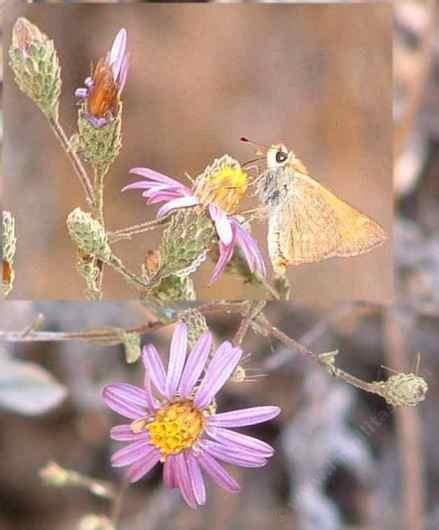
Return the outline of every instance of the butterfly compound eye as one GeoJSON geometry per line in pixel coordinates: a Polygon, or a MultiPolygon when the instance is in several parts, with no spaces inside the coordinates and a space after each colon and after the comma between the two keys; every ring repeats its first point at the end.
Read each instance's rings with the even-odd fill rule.
{"type": "Polygon", "coordinates": [[[279,150],[276,154],[276,162],[281,163],[285,162],[287,160],[288,156],[288,154],[283,151],[279,150]]]}

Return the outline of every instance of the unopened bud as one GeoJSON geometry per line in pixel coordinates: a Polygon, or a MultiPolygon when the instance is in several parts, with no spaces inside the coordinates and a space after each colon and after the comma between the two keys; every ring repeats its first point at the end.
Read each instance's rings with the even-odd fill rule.
{"type": "Polygon", "coordinates": [[[193,347],[201,335],[208,330],[207,322],[203,314],[196,309],[188,309],[183,311],[178,314],[178,318],[187,325],[187,337],[189,348],[193,347]]]}
{"type": "Polygon", "coordinates": [[[133,363],[137,361],[141,354],[141,345],[140,334],[136,333],[123,332],[122,336],[125,352],[125,356],[127,363],[133,363]]]}
{"type": "Polygon", "coordinates": [[[95,256],[105,262],[111,257],[111,250],[108,244],[107,237],[104,227],[87,212],[83,212],[80,208],[76,208],[69,215],[67,219],[67,227],[71,238],[80,250],[86,255],[90,255],[95,256]]]}
{"type": "Polygon", "coordinates": [[[14,73],[16,82],[20,89],[35,102],[40,109],[47,117],[57,120],[58,116],[58,105],[61,88],[61,80],[59,60],[53,42],[33,24],[21,16],[15,23],[12,34],[12,43],[9,50],[10,65],[14,73]]]}

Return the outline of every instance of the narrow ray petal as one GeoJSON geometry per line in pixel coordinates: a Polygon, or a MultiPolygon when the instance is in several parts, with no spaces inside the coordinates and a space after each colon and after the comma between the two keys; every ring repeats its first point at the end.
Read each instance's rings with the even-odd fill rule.
{"type": "Polygon", "coordinates": [[[209,212],[211,217],[215,224],[217,233],[220,240],[227,246],[231,244],[233,239],[233,235],[232,226],[228,217],[226,213],[221,209],[212,203],[209,203],[209,212]]]}
{"type": "Polygon", "coordinates": [[[231,259],[233,255],[234,249],[233,244],[226,246],[220,240],[219,245],[219,251],[220,255],[218,260],[212,273],[209,279],[209,286],[213,284],[221,275],[225,270],[228,263],[231,259]]]}
{"type": "Polygon", "coordinates": [[[140,440],[128,445],[117,451],[113,454],[111,458],[111,462],[114,467],[121,467],[132,464],[148,455],[148,454],[155,449],[150,445],[148,440],[140,440]]]}
{"type": "Polygon", "coordinates": [[[178,487],[176,480],[175,469],[175,460],[173,455],[169,455],[166,460],[163,466],[163,479],[166,486],[170,489],[178,487]]]}
{"type": "Polygon", "coordinates": [[[198,461],[202,467],[214,481],[218,485],[224,489],[232,493],[237,493],[240,491],[240,487],[236,480],[211,456],[205,452],[201,452],[197,457],[198,461]]]}
{"type": "Polygon", "coordinates": [[[191,451],[188,451],[185,455],[188,472],[196,501],[200,505],[204,505],[206,501],[206,490],[204,481],[199,464],[198,464],[197,460],[191,451]]]}
{"type": "Polygon", "coordinates": [[[228,446],[230,448],[237,451],[241,450],[245,450],[256,456],[259,456],[267,458],[273,456],[274,450],[269,444],[250,436],[219,427],[212,427],[208,426],[206,430],[207,433],[218,442],[228,446]]]}
{"type": "Polygon", "coordinates": [[[110,432],[110,436],[112,440],[119,441],[133,441],[148,440],[148,433],[145,431],[138,433],[134,433],[131,428],[131,424],[124,424],[122,425],[114,426],[110,432]]]}
{"type": "Polygon", "coordinates": [[[115,38],[110,52],[108,64],[112,67],[113,75],[114,79],[117,80],[126,52],[127,31],[123,27],[118,33],[115,38]]]}
{"type": "Polygon", "coordinates": [[[175,396],[181,376],[186,357],[187,347],[187,327],[185,323],[179,322],[176,327],[172,337],[166,383],[166,394],[169,399],[175,396]]]}
{"type": "Polygon", "coordinates": [[[141,407],[133,403],[126,399],[125,394],[121,394],[118,389],[118,384],[112,384],[105,387],[102,394],[104,400],[108,407],[122,415],[130,419],[137,419],[145,416],[147,412],[146,407],[141,407]]]}
{"type": "Polygon", "coordinates": [[[149,373],[153,384],[163,397],[165,395],[166,387],[166,375],[164,367],[161,359],[159,354],[157,350],[152,344],[147,344],[143,349],[143,361],[145,368],[149,373]]]}
{"type": "Polygon", "coordinates": [[[166,215],[171,211],[175,209],[184,208],[197,205],[199,202],[197,198],[193,196],[184,196],[170,201],[163,205],[157,212],[157,216],[158,218],[162,217],[166,215]]]}
{"type": "Polygon", "coordinates": [[[229,347],[225,351],[218,349],[209,365],[204,377],[197,392],[194,402],[198,407],[203,408],[210,404],[216,394],[228,380],[235,369],[242,355],[242,349],[229,347]]]}
{"type": "Polygon", "coordinates": [[[175,465],[177,482],[180,490],[183,497],[186,502],[190,507],[195,509],[197,506],[195,497],[194,493],[192,489],[192,484],[189,477],[186,461],[183,453],[178,453],[180,454],[175,455],[175,465]]]}
{"type": "Polygon", "coordinates": [[[185,187],[184,185],[175,179],[171,178],[151,169],[142,167],[135,167],[130,170],[129,173],[138,175],[150,180],[167,184],[169,184],[174,187],[185,187]]]}
{"type": "Polygon", "coordinates": [[[268,421],[279,415],[281,408],[274,406],[263,406],[259,407],[254,407],[216,414],[210,417],[208,421],[209,425],[213,425],[223,427],[239,427],[252,425],[268,421]]]}
{"type": "Polygon", "coordinates": [[[256,468],[265,466],[267,462],[266,458],[259,456],[255,456],[244,451],[237,451],[218,443],[205,440],[207,441],[200,442],[200,447],[206,452],[213,457],[228,463],[242,467],[256,468]]]}
{"type": "Polygon", "coordinates": [[[152,449],[145,458],[137,462],[130,467],[126,475],[127,479],[130,483],[134,483],[140,479],[152,469],[160,460],[160,451],[153,447],[152,449]]]}
{"type": "Polygon", "coordinates": [[[206,363],[212,344],[213,338],[210,332],[207,331],[203,333],[194,346],[189,356],[181,378],[179,389],[179,394],[183,397],[189,397],[193,390],[193,388],[200,376],[206,363]]]}

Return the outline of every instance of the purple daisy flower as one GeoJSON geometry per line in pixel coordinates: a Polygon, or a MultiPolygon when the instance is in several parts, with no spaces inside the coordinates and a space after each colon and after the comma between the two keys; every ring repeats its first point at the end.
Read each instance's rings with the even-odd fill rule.
{"type": "Polygon", "coordinates": [[[125,383],[110,384],[103,389],[103,398],[109,407],[132,422],[111,428],[111,439],[130,443],[115,452],[111,460],[113,466],[118,467],[128,466],[127,477],[130,482],[136,482],[149,472],[159,462],[163,462],[163,479],[167,488],[178,488],[187,504],[193,508],[205,504],[206,495],[203,471],[219,486],[233,493],[239,492],[240,486],[219,461],[243,467],[262,467],[273,454],[273,448],[264,442],[230,429],[252,425],[270,420],[280,414],[280,408],[273,406],[255,407],[216,414],[215,396],[234,372],[242,355],[241,349],[226,341],[219,346],[207,365],[213,339],[209,330],[200,337],[187,357],[187,326],[179,322],[172,337],[167,373],[153,344],[147,345],[142,352],[146,372],[144,389],[125,383]]]}
{"type": "Polygon", "coordinates": [[[128,56],[126,49],[127,33],[125,29],[121,29],[116,36],[113,42],[112,48],[105,58],[101,58],[98,62],[93,72],[91,77],[87,77],[84,82],[85,88],[78,88],[75,92],[75,96],[85,101],[87,110],[87,116],[90,122],[97,128],[103,127],[108,121],[109,116],[116,116],[118,109],[120,96],[125,85],[128,71],[128,56]]]}
{"type": "MultiPolygon", "coordinates": [[[[266,276],[266,268],[263,258],[256,241],[245,229],[236,217],[231,216],[213,202],[206,205],[210,216],[215,225],[219,240],[220,256],[209,282],[211,284],[218,279],[231,259],[236,246],[240,247],[252,273],[257,273],[264,277],[266,276]]],[[[124,187],[122,191],[133,189],[144,189],[142,196],[146,198],[146,204],[166,203],[157,211],[157,217],[160,218],[166,215],[171,211],[181,208],[191,207],[203,204],[199,197],[189,188],[176,180],[146,168],[139,167],[131,169],[130,173],[142,176],[145,180],[134,182],[124,187]]]]}

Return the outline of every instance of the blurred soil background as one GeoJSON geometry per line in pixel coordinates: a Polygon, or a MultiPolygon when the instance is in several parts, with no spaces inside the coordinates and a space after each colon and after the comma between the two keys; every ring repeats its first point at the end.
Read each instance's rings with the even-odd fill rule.
{"type": "MultiPolygon", "coordinates": [[[[26,16],[54,39],[63,68],[62,119],[69,134],[75,131],[76,109],[73,93],[88,74],[91,63],[106,53],[119,27],[127,27],[131,64],[124,99],[124,144],[121,155],[106,179],[106,219],[110,230],[152,219],[158,207],[146,207],[140,193],[119,191],[124,185],[136,179],[128,174],[130,167],[145,166],[181,179],[186,171],[195,176],[215,158],[227,152],[243,162],[253,158],[253,149],[238,142],[242,134],[266,144],[283,141],[301,158],[313,175],[338,195],[380,222],[390,235],[392,222],[391,15],[390,5],[199,5],[29,5],[14,2],[4,9],[4,44],[9,45],[12,26],[18,16],[26,16]]],[[[3,203],[16,217],[18,240],[15,289],[9,297],[17,299],[83,299],[83,283],[75,269],[75,252],[65,228],[66,215],[77,206],[85,207],[81,189],[44,118],[14,84],[10,68],[6,67],[3,99],[5,112],[3,203]]],[[[289,269],[295,295],[306,303],[330,302],[360,298],[375,301],[388,301],[392,295],[391,241],[369,254],[349,259],[338,259],[289,269]]],[[[208,260],[194,278],[200,299],[265,297],[256,289],[242,285],[241,279],[229,276],[207,289],[212,262],[208,260]]],[[[138,271],[148,249],[156,248],[160,232],[151,232],[118,244],[117,251],[132,270],[138,271]]],[[[107,271],[103,296],[110,299],[130,299],[136,294],[115,272],[107,271]]],[[[255,234],[267,257],[265,222],[254,225],[255,234]]],[[[250,192],[242,209],[256,205],[250,192]]]]}

